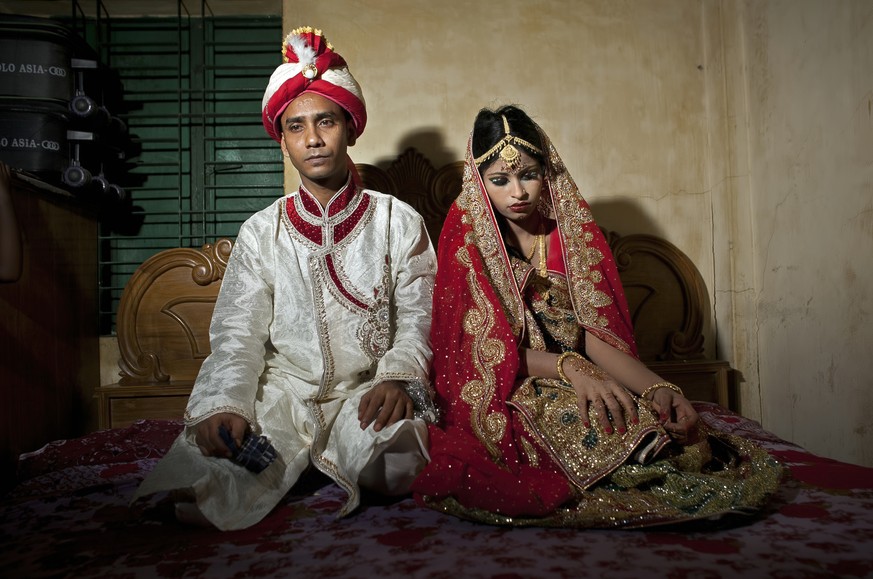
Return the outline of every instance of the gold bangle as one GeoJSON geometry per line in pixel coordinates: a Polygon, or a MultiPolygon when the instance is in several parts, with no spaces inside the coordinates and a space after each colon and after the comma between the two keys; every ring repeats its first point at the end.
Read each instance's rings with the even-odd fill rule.
{"type": "Polygon", "coordinates": [[[571,382],[564,372],[562,366],[566,358],[571,357],[582,359],[583,357],[579,354],[573,351],[567,351],[560,355],[557,361],[557,372],[559,376],[564,382],[571,383],[571,382]]]}
{"type": "Polygon", "coordinates": [[[663,381],[654,384],[645,389],[640,396],[641,399],[649,400],[648,395],[661,388],[666,388],[670,389],[684,397],[683,391],[677,386],[669,382],[663,381]]]}

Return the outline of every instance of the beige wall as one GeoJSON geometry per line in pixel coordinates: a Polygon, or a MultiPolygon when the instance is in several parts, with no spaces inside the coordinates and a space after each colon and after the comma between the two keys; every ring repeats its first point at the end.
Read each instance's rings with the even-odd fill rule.
{"type": "MultiPolygon", "coordinates": [[[[350,153],[356,162],[383,163],[413,145],[438,165],[461,159],[475,114],[481,107],[512,103],[521,105],[544,127],[592,205],[600,224],[619,233],[644,232],[665,236],[691,256],[711,289],[713,282],[711,198],[704,153],[707,145],[707,128],[700,2],[601,1],[531,2],[527,0],[503,0],[499,4],[462,1],[382,0],[373,9],[351,1],[309,3],[285,0],[285,31],[302,24],[321,28],[362,85],[368,105],[369,127],[350,153]],[[336,19],[345,10],[355,17],[336,19]]],[[[714,353],[714,336],[708,337],[707,346],[714,353]]]]}
{"type": "Polygon", "coordinates": [[[707,346],[742,372],[742,412],[783,436],[826,456],[873,466],[873,430],[868,426],[873,407],[873,266],[873,4],[865,0],[670,0],[460,1],[386,0],[370,3],[345,0],[317,3],[284,0],[285,29],[304,24],[322,28],[364,87],[370,118],[366,133],[351,152],[356,162],[383,163],[409,146],[416,146],[438,165],[461,158],[474,115],[480,107],[510,102],[522,104],[546,129],[590,201],[600,224],[623,233],[648,232],[665,236],[693,258],[709,288],[714,313],[707,346]]]}
{"type": "Polygon", "coordinates": [[[736,289],[754,296],[748,319],[734,319],[755,342],[762,419],[767,428],[825,455],[873,466],[873,433],[869,418],[873,409],[873,223],[873,3],[864,0],[831,2],[784,0],[741,4],[730,21],[740,51],[728,57],[745,66],[747,77],[728,88],[729,100],[744,100],[747,113],[735,150],[744,157],[741,186],[742,212],[734,221],[749,221],[749,227],[743,226],[745,259],[736,265],[736,289]]]}

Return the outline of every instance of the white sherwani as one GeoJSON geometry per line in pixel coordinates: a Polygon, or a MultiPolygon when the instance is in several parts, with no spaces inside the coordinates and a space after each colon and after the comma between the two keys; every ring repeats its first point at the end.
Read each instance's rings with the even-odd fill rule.
{"type": "Polygon", "coordinates": [[[210,328],[211,354],[205,359],[186,409],[186,428],[133,497],[182,488],[193,491],[200,512],[220,529],[244,528],[259,521],[280,501],[310,463],[329,476],[349,494],[340,516],[359,506],[359,483],[388,492],[404,492],[426,461],[427,426],[422,419],[403,420],[376,433],[371,425],[362,431],[357,417],[359,400],[373,385],[386,380],[399,380],[431,390],[426,377],[431,355],[428,339],[436,259],[421,218],[410,206],[391,196],[349,185],[337,193],[325,209],[303,188],[253,215],[242,225],[225,273],[210,328]],[[256,433],[264,434],[277,450],[279,458],[258,475],[226,459],[204,457],[195,443],[193,425],[220,411],[243,415],[256,433]]]}

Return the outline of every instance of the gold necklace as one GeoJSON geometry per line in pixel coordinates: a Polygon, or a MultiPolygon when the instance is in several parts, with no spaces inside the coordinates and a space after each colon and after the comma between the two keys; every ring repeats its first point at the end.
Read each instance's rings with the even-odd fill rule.
{"type": "Polygon", "coordinates": [[[541,257],[543,254],[543,225],[541,221],[538,228],[538,233],[534,241],[531,246],[530,251],[526,254],[525,259],[530,263],[538,247],[539,247],[541,257]]]}
{"type": "Polygon", "coordinates": [[[547,277],[546,243],[545,242],[546,237],[544,233],[539,233],[537,240],[540,254],[539,259],[539,273],[540,277],[545,278],[547,277]]]}
{"type": "Polygon", "coordinates": [[[537,246],[537,242],[535,241],[531,246],[530,251],[526,254],[525,258],[529,263],[532,259],[536,250],[537,246]]]}

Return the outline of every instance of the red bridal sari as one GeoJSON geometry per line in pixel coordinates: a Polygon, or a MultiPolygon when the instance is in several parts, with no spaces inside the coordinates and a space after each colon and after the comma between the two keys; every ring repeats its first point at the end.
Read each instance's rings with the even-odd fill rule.
{"type": "Polygon", "coordinates": [[[444,420],[430,429],[431,460],[412,487],[418,503],[461,517],[494,524],[560,526],[593,528],[642,526],[676,522],[754,510],[777,485],[782,471],[765,452],[746,441],[717,433],[702,433],[699,443],[683,447],[671,442],[647,403],[637,400],[640,422],[623,434],[605,434],[596,419],[584,427],[572,387],[564,381],[539,377],[519,378],[519,346],[558,353],[572,350],[584,355],[584,332],[590,332],[617,349],[636,357],[629,312],[612,254],[586,203],[547,137],[540,130],[547,159],[543,197],[553,222],[548,238],[547,276],[507,249],[468,144],[462,191],[450,210],[440,237],[431,335],[434,357],[432,376],[444,420]]]}

